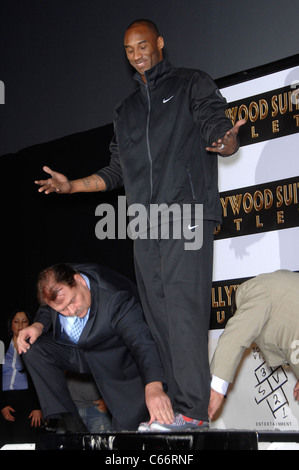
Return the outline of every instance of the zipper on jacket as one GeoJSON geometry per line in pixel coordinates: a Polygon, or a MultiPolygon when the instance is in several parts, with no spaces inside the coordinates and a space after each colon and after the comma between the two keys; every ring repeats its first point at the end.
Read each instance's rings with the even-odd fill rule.
{"type": "Polygon", "coordinates": [[[146,128],[146,142],[150,167],[150,199],[149,204],[151,203],[153,192],[153,165],[150,147],[149,136],[149,126],[151,107],[150,95],[149,92],[148,86],[146,83],[146,88],[148,104],[148,110],[146,128]]]}
{"type": "Polygon", "coordinates": [[[189,181],[191,189],[193,199],[195,200],[196,199],[193,183],[190,170],[189,166],[188,164],[186,168],[189,181]]]}

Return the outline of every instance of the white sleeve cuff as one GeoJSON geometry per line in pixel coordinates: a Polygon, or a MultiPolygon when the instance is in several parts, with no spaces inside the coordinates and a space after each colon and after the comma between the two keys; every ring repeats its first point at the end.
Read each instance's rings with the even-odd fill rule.
{"type": "Polygon", "coordinates": [[[211,388],[212,388],[217,392],[223,395],[226,395],[229,384],[230,383],[226,381],[213,375],[212,377],[211,384],[211,388]]]}

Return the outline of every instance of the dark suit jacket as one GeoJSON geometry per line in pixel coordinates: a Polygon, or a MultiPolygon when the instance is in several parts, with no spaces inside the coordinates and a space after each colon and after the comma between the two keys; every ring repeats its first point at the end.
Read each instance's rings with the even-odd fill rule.
{"type": "MultiPolygon", "coordinates": [[[[136,428],[136,419],[144,418],[145,409],[144,396],[144,387],[148,382],[159,381],[165,382],[165,377],[156,346],[144,318],[135,285],[126,278],[106,268],[96,265],[82,264],[80,265],[73,265],[78,271],[89,278],[91,293],[91,305],[89,319],[81,335],[77,348],[83,353],[103,397],[112,414],[125,429],[136,428]]],[[[39,308],[35,321],[42,323],[47,332],[52,325],[55,341],[64,341],[68,344],[68,338],[61,338],[57,320],[58,315],[56,311],[47,306],[39,308]]]]}

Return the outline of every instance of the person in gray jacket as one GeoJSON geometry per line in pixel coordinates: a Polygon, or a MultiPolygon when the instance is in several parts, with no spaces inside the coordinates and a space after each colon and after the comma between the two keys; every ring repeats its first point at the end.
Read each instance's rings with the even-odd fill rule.
{"type": "Polygon", "coordinates": [[[124,185],[128,206],[138,205],[144,207],[150,221],[148,229],[142,237],[137,237],[134,244],[135,269],[140,298],[147,322],[158,347],[167,378],[168,390],[176,415],[172,425],[156,422],[148,426],[144,425],[144,430],[163,431],[198,429],[208,424],[209,380],[208,345],[208,334],[211,304],[211,296],[214,226],[221,222],[221,211],[217,179],[217,155],[230,156],[238,150],[237,134],[244,121],[237,122],[234,127],[225,114],[226,102],[213,80],[203,71],[173,67],[163,56],[164,41],[155,24],[147,20],[137,20],[127,28],[124,38],[124,45],[128,60],[136,72],[133,79],[137,81],[137,88],[115,109],[114,122],[115,134],[110,146],[111,160],[108,166],[85,178],[69,181],[66,176],[44,167],[51,178],[35,182],[40,186],[39,191],[65,193],[112,190],[124,185]],[[174,205],[177,210],[173,220],[167,220],[168,231],[162,233],[162,224],[152,233],[151,209],[158,207],[168,215],[174,205]],[[179,224],[184,236],[177,236],[177,224],[179,224]],[[187,218],[182,211],[187,207],[190,211],[187,218]],[[190,241],[190,237],[194,237],[194,247],[190,241]]]}
{"type": "MultiPolygon", "coordinates": [[[[223,404],[229,383],[233,382],[236,370],[246,349],[254,342],[260,350],[269,366],[275,368],[283,364],[288,364],[299,380],[299,273],[286,270],[279,270],[272,273],[261,274],[241,284],[236,291],[236,311],[227,324],[220,338],[212,359],[211,366],[212,379],[211,386],[211,395],[209,407],[209,415],[212,420],[223,404]]],[[[299,401],[299,383],[298,380],[293,390],[295,399],[299,401]]]]}

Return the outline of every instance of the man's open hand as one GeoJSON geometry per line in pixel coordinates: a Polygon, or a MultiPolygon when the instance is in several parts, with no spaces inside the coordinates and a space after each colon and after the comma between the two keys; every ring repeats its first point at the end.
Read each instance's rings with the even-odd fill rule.
{"type": "Polygon", "coordinates": [[[150,416],[150,420],[149,424],[156,420],[162,423],[170,424],[174,419],[174,413],[172,407],[171,402],[167,394],[164,392],[162,382],[152,382],[147,384],[145,388],[145,399],[146,403],[150,416]]]}
{"type": "Polygon", "coordinates": [[[61,194],[65,194],[70,192],[71,188],[71,184],[66,176],[62,174],[57,172],[46,166],[42,169],[52,177],[44,180],[38,180],[34,182],[41,187],[37,191],[47,194],[54,192],[61,194]]]}
{"type": "Polygon", "coordinates": [[[225,156],[229,156],[235,153],[238,149],[238,143],[237,136],[239,132],[241,126],[245,124],[247,120],[244,119],[237,121],[233,128],[228,131],[223,138],[217,140],[219,141],[213,143],[211,147],[207,147],[206,150],[210,152],[216,153],[225,156]]]}
{"type": "Polygon", "coordinates": [[[217,412],[221,407],[223,403],[224,399],[224,395],[220,394],[221,393],[214,391],[216,390],[211,389],[209,406],[208,409],[208,414],[210,419],[212,420],[214,416],[215,416],[217,412]]]}

